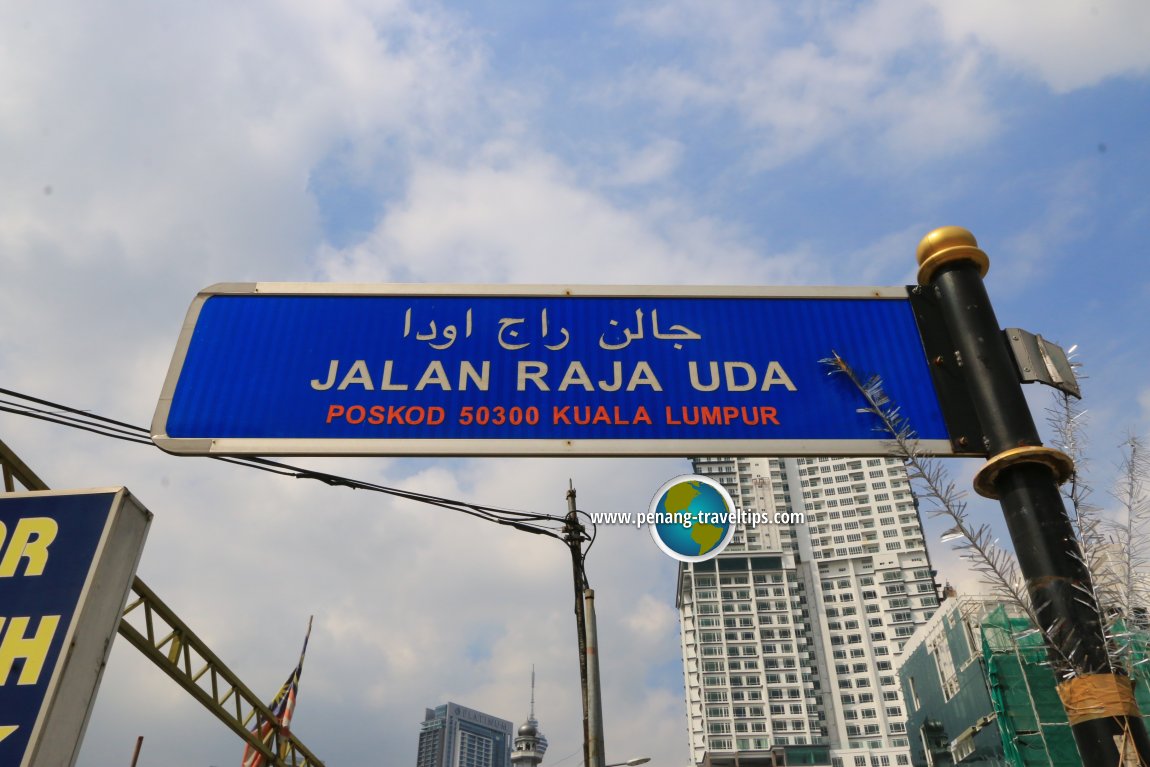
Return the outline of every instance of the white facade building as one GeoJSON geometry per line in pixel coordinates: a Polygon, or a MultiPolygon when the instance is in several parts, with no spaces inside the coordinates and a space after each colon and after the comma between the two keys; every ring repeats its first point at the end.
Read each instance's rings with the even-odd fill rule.
{"type": "Polygon", "coordinates": [[[741,509],[779,516],[777,521],[737,530],[731,544],[715,559],[680,567],[677,600],[679,609],[692,760],[696,765],[770,765],[785,752],[786,764],[880,767],[909,764],[906,710],[893,664],[907,640],[937,609],[938,595],[917,509],[902,462],[891,458],[717,458],[693,458],[695,471],[723,483],[741,509]]]}

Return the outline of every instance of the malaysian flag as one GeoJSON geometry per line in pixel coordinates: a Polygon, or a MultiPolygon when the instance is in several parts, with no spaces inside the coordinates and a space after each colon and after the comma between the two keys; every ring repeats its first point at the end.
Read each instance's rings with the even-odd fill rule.
{"type": "MultiPolygon", "coordinates": [[[[308,627],[298,664],[269,705],[275,720],[284,734],[288,733],[296,702],[300,678],[312,627],[312,617],[309,617],[308,627]]],[[[263,767],[265,760],[264,754],[246,743],[241,767],[263,767]]],[[[271,744],[274,727],[273,722],[265,721],[251,731],[265,744],[271,744]]]]}

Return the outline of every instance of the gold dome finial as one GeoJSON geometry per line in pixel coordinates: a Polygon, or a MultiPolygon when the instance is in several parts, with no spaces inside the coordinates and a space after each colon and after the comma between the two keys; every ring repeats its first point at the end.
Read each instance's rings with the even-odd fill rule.
{"type": "Polygon", "coordinates": [[[976,238],[968,229],[956,226],[947,226],[935,229],[922,238],[916,252],[916,260],[920,267],[918,274],[918,281],[920,285],[928,284],[936,271],[944,265],[965,260],[972,261],[978,266],[981,276],[985,276],[989,268],[989,260],[985,252],[978,247],[976,238]]]}

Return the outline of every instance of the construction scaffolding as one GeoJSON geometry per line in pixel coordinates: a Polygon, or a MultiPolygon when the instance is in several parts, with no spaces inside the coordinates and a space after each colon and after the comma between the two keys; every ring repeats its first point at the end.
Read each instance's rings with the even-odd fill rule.
{"type": "MultiPolygon", "coordinates": [[[[1014,767],[1078,767],[1082,762],[1057,690],[1055,676],[1047,660],[1047,650],[1041,634],[1026,618],[1009,615],[1001,606],[982,618],[980,626],[983,658],[989,690],[1001,734],[1006,763],[1014,767]]],[[[1143,661],[1150,656],[1150,636],[1145,632],[1124,632],[1122,641],[1129,642],[1130,657],[1134,660],[1132,675],[1135,681],[1135,695],[1144,720],[1150,709],[1150,669],[1143,661]]]]}

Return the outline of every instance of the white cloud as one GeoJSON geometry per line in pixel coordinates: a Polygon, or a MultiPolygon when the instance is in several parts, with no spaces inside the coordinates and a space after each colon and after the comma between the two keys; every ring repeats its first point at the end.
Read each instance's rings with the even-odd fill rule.
{"type": "Polygon", "coordinates": [[[677,615],[672,605],[664,599],[655,599],[650,595],[644,594],[638,603],[633,605],[630,612],[625,619],[626,626],[633,635],[633,641],[645,641],[650,642],[652,638],[664,636],[670,631],[676,630],[677,615]]]}
{"type": "MultiPolygon", "coordinates": [[[[483,65],[475,47],[442,15],[415,12],[398,3],[266,3],[239,7],[226,3],[204,3],[172,8],[137,2],[106,7],[55,1],[24,7],[20,21],[0,28],[0,199],[0,253],[6,270],[0,307],[0,339],[7,355],[27,361],[43,354],[71,362],[70,369],[96,369],[116,360],[107,388],[91,394],[115,399],[114,412],[144,420],[135,403],[153,398],[183,312],[197,290],[219,280],[309,278],[309,259],[321,237],[316,202],[308,190],[309,173],[326,157],[352,142],[357,148],[353,158],[378,156],[395,144],[426,147],[459,133],[449,119],[462,109],[479,122],[471,84],[483,65]],[[70,311],[42,311],[46,302],[70,311]]],[[[70,390],[70,375],[22,365],[8,382],[29,387],[34,373],[44,394],[70,390]]]]}
{"type": "Polygon", "coordinates": [[[857,249],[842,255],[834,265],[830,282],[867,285],[905,284],[909,285],[917,283],[917,266],[914,256],[919,242],[930,229],[925,223],[912,223],[899,231],[891,232],[873,241],[863,244],[857,249]]]}
{"type": "Polygon", "coordinates": [[[784,7],[776,3],[764,3],[751,0],[724,0],[720,2],[706,2],[702,0],[668,0],[664,2],[649,3],[642,7],[626,9],[618,15],[621,23],[636,27],[657,38],[675,39],[685,35],[696,36],[741,52],[751,51],[760,46],[763,39],[775,35],[784,28],[784,7]]]}
{"type": "Polygon", "coordinates": [[[608,174],[603,183],[608,186],[636,186],[648,184],[666,179],[674,172],[681,160],[684,150],[683,143],[671,139],[661,138],[650,142],[633,152],[622,154],[618,161],[618,166],[613,173],[608,174]]]}
{"type": "Polygon", "coordinates": [[[706,284],[742,283],[777,284],[800,280],[806,268],[788,255],[767,259],[747,248],[737,233],[710,219],[692,215],[671,201],[657,202],[638,212],[621,209],[604,196],[579,183],[574,174],[551,157],[515,146],[496,146],[481,159],[461,168],[432,162],[415,164],[407,197],[395,204],[366,241],[343,251],[328,249],[324,260],[326,277],[344,282],[400,281],[665,284],[691,282],[706,284]]]}
{"type": "Polygon", "coordinates": [[[1141,76],[1150,71],[1150,48],[1145,43],[1145,30],[1150,28],[1150,6],[1140,0],[1097,0],[1087,3],[1074,0],[1027,0],[1005,3],[988,0],[967,0],[960,2],[929,0],[942,19],[947,42],[956,47],[982,46],[1010,66],[1038,79],[1057,93],[1095,85],[1109,78],[1127,75],[1141,76]]]}
{"type": "Polygon", "coordinates": [[[719,124],[731,113],[753,141],[758,166],[769,169],[828,147],[841,162],[868,167],[875,161],[909,167],[924,159],[951,155],[981,143],[998,130],[998,119],[988,102],[976,57],[944,43],[936,17],[924,4],[882,1],[857,6],[829,5],[812,12],[792,11],[785,4],[705,3],[681,0],[622,15],[622,21],[660,40],[677,42],[686,49],[685,61],[646,68],[632,67],[631,77],[616,88],[620,96],[656,102],[669,112],[711,112],[719,124]]]}

